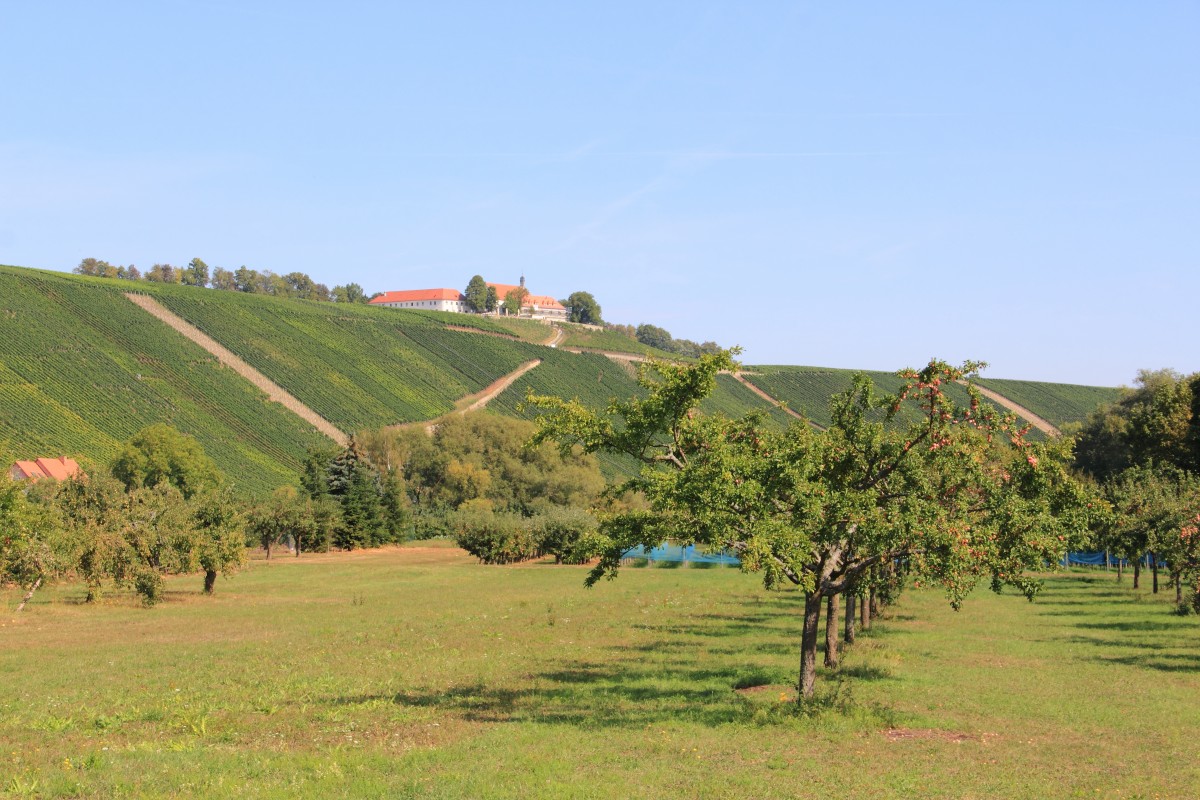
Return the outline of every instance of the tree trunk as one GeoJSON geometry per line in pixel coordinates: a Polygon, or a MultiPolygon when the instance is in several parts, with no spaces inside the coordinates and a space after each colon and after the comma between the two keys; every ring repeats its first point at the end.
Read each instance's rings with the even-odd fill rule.
{"type": "Polygon", "coordinates": [[[1141,559],[1140,557],[1133,562],[1133,588],[1138,590],[1140,583],[1140,579],[1141,559]]]}
{"type": "Polygon", "coordinates": [[[870,612],[872,617],[878,616],[879,610],[879,601],[875,589],[871,588],[869,595],[870,612]]]}
{"type": "Polygon", "coordinates": [[[1177,572],[1172,572],[1172,578],[1175,587],[1176,603],[1177,607],[1181,607],[1183,602],[1181,579],[1182,578],[1181,574],[1177,572]]]}
{"type": "Polygon", "coordinates": [[[266,552],[266,559],[270,561],[271,555],[271,542],[267,541],[265,546],[266,552]]]}
{"type": "Polygon", "coordinates": [[[832,669],[837,669],[839,661],[839,655],[838,651],[839,641],[838,629],[839,625],[839,597],[836,593],[828,597],[827,601],[826,624],[826,649],[824,661],[824,667],[832,669]]]}
{"type": "Polygon", "coordinates": [[[1123,576],[1123,561],[1119,556],[1116,560],[1117,583],[1121,583],[1123,576]]]}
{"type": "Polygon", "coordinates": [[[214,594],[215,588],[215,582],[217,578],[217,570],[206,570],[204,581],[204,593],[210,595],[214,594]]]}
{"type": "Polygon", "coordinates": [[[822,596],[816,593],[805,593],[805,613],[802,640],[800,673],[798,688],[798,702],[812,698],[815,688],[816,666],[816,653],[821,614],[822,596]]]}
{"type": "Polygon", "coordinates": [[[857,598],[853,591],[853,587],[849,587],[846,592],[845,622],[844,635],[844,641],[848,644],[854,643],[856,636],[856,602],[857,598]]]}
{"type": "Polygon", "coordinates": [[[1150,562],[1152,573],[1152,593],[1157,594],[1159,590],[1159,567],[1156,554],[1152,553],[1150,555],[1150,562]]]}
{"type": "Polygon", "coordinates": [[[38,577],[32,586],[23,598],[16,610],[18,612],[22,611],[35,592],[39,587],[42,581],[42,577],[38,577]]]}
{"type": "Polygon", "coordinates": [[[871,622],[871,610],[869,601],[867,597],[862,597],[860,600],[860,629],[865,632],[870,630],[871,622]]]}

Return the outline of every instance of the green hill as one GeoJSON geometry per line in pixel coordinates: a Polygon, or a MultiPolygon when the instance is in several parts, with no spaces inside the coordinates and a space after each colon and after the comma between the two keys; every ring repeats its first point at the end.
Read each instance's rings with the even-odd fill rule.
{"type": "Polygon", "coordinates": [[[68,455],[103,464],[114,456],[119,444],[147,425],[163,421],[197,437],[220,468],[247,492],[263,492],[294,481],[306,448],[329,441],[193,343],[139,309],[117,291],[93,281],[58,274],[0,267],[0,462],[47,456],[68,455]]]}
{"type": "MultiPolygon", "coordinates": [[[[329,441],[204,350],[128,300],[124,292],[142,292],[212,337],[344,432],[432,419],[452,411],[459,402],[536,358],[543,363],[517,380],[487,407],[495,414],[530,416],[516,408],[529,390],[577,398],[594,409],[637,392],[636,365],[589,352],[577,353],[546,347],[547,326],[534,322],[295,300],[161,284],[98,279],[22,268],[0,267],[0,461],[62,455],[106,463],[124,440],[149,423],[165,422],[196,436],[218,464],[246,492],[261,493],[295,480],[306,448],[329,441]]],[[[829,397],[849,386],[853,370],[783,366],[748,367],[745,375],[754,385],[821,425],[829,425],[829,397]]],[[[1082,418],[1093,408],[1116,397],[1118,389],[988,379],[983,383],[1058,425],[1082,418]]],[[[793,420],[735,379],[724,374],[702,411],[738,416],[757,408],[781,428],[793,420]]],[[[582,330],[588,343],[611,349],[605,334],[567,325],[568,337],[582,330]]],[[[884,390],[894,390],[901,382],[893,374],[869,373],[884,390]]],[[[628,472],[631,464],[617,460],[604,466],[610,476],[628,472]]],[[[966,392],[956,385],[950,392],[965,403],[966,392]]]]}
{"type": "Polygon", "coordinates": [[[162,305],[208,334],[338,427],[348,432],[434,418],[452,410],[457,399],[481,390],[527,361],[540,357],[547,348],[503,337],[482,335],[446,328],[447,316],[457,325],[465,321],[484,330],[501,328],[482,318],[395,309],[280,299],[274,297],[155,284],[138,284],[137,289],[149,291],[162,305]]]}

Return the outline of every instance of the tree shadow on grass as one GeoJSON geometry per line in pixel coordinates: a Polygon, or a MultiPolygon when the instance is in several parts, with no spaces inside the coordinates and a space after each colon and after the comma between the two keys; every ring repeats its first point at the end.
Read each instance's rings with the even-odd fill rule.
{"type": "MultiPolygon", "coordinates": [[[[834,714],[854,717],[865,730],[893,725],[896,714],[884,705],[859,706],[846,696],[843,678],[855,675],[849,669],[821,682],[818,696],[804,707],[796,707],[790,681],[767,669],[761,683],[749,681],[750,687],[769,686],[765,699],[752,699],[735,690],[740,671],[733,669],[679,669],[668,683],[659,670],[638,670],[625,663],[550,670],[533,677],[532,684],[518,688],[491,686],[480,683],[456,686],[443,691],[412,690],[389,694],[336,697],[329,702],[336,706],[352,706],[386,701],[399,706],[431,708],[473,723],[535,723],[569,725],[581,728],[643,729],[647,726],[682,721],[713,727],[731,724],[775,723],[834,714]]],[[[863,669],[863,679],[882,677],[863,669]]]]}
{"type": "Polygon", "coordinates": [[[413,689],[395,693],[330,698],[332,705],[351,706],[383,701],[402,706],[431,708],[467,721],[488,723],[535,722],[594,728],[634,729],[681,720],[713,727],[728,724],[770,724],[828,714],[851,716],[866,729],[892,725],[896,714],[882,705],[856,706],[847,688],[856,680],[880,680],[892,677],[886,671],[867,667],[849,667],[836,672],[820,671],[817,698],[801,710],[792,701],[796,676],[778,655],[799,655],[799,628],[791,625],[793,606],[786,609],[788,626],[777,625],[784,615],[706,615],[698,622],[635,625],[652,636],[648,641],[608,647],[604,656],[587,662],[553,658],[541,672],[515,677],[504,687],[477,681],[443,690],[413,689]],[[769,688],[761,692],[744,692],[757,687],[769,688]]]}
{"type": "MultiPolygon", "coordinates": [[[[1106,651],[1085,657],[1084,659],[1103,663],[1169,672],[1200,672],[1200,650],[1195,647],[1190,631],[1180,628],[1179,637],[1175,642],[1134,640],[1124,636],[1111,635],[1058,637],[1056,641],[1089,645],[1106,651]],[[1178,652],[1189,648],[1191,652],[1178,652]]],[[[1103,630],[1103,626],[1085,626],[1103,630]]],[[[1107,630],[1123,630],[1118,627],[1107,630]]]]}
{"type": "Polygon", "coordinates": [[[1132,621],[1095,622],[1078,622],[1075,627],[1085,629],[1118,631],[1136,633],[1136,632],[1175,631],[1184,632],[1189,626],[1164,622],[1155,622],[1134,620],[1132,621]]]}

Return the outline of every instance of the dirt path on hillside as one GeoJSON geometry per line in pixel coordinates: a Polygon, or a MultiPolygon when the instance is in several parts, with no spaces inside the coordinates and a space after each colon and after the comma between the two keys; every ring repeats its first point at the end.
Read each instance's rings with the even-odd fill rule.
{"type": "Polygon", "coordinates": [[[826,428],[807,418],[802,414],[795,411],[760,388],[744,377],[746,373],[742,372],[730,372],[729,374],[757,395],[793,417],[806,423],[818,431],[825,431],[826,428]]]}
{"type": "Polygon", "coordinates": [[[433,419],[391,425],[386,427],[398,430],[420,427],[431,435],[443,421],[455,414],[460,415],[483,408],[508,388],[518,379],[541,363],[541,359],[535,359],[523,364],[512,372],[496,380],[482,391],[461,398],[455,402],[456,410],[433,419]]]}
{"type": "Polygon", "coordinates": [[[760,397],[795,418],[801,420],[819,428],[816,424],[806,418],[801,414],[783,404],[764,390],[754,384],[745,377],[745,373],[741,372],[731,372],[730,375],[760,397]]]}
{"type": "MultiPolygon", "coordinates": [[[[1061,431],[1048,421],[997,392],[976,383],[975,386],[984,397],[1013,412],[1033,424],[1033,426],[1050,436],[1056,437],[1061,435],[1061,431]]],[[[965,385],[964,380],[959,382],[965,385]]]]}
{"type": "Polygon", "coordinates": [[[638,354],[600,350],[584,348],[569,347],[563,349],[564,351],[579,354],[595,354],[604,356],[615,361],[638,362],[647,362],[651,360],[649,357],[638,354]]]}
{"type": "Polygon", "coordinates": [[[471,402],[463,409],[459,413],[478,410],[484,407],[492,400],[504,391],[523,375],[542,363],[541,359],[535,359],[521,365],[519,368],[495,381],[479,393],[460,399],[456,405],[460,405],[467,401],[471,402]]]}
{"type": "Polygon", "coordinates": [[[125,293],[129,300],[185,336],[218,359],[220,363],[230,368],[265,392],[272,401],[279,403],[312,425],[319,431],[344,447],[348,442],[348,437],[328,421],[215,340],[187,321],[171,312],[148,295],[133,293],[125,293]]]}
{"type": "Polygon", "coordinates": [[[558,327],[553,327],[554,333],[544,344],[549,347],[556,348],[561,341],[565,338],[566,334],[562,328],[558,327]]]}

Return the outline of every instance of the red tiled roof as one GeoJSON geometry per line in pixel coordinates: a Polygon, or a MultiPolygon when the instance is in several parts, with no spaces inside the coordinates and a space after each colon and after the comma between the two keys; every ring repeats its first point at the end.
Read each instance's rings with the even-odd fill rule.
{"type": "MultiPolygon", "coordinates": [[[[527,307],[535,305],[541,308],[554,308],[566,310],[556,299],[552,298],[554,297],[528,294],[524,302],[523,307],[527,307]]],[[[518,285],[513,285],[493,283],[489,282],[487,285],[496,289],[497,297],[500,302],[503,302],[509,292],[522,288],[518,285]]]]}
{"type": "Polygon", "coordinates": [[[64,480],[80,472],[79,464],[74,460],[64,457],[56,458],[39,458],[34,461],[17,461],[9,471],[15,479],[29,479],[36,480],[44,478],[51,478],[57,480],[64,480]]]}
{"type": "Polygon", "coordinates": [[[535,305],[542,309],[560,309],[565,310],[565,308],[559,301],[552,297],[548,296],[543,296],[531,295],[527,298],[526,305],[535,305]]]}
{"type": "Polygon", "coordinates": [[[371,300],[370,304],[381,304],[399,302],[406,302],[440,300],[458,301],[465,299],[458,289],[442,288],[429,289],[398,291],[386,292],[371,300]]]}

